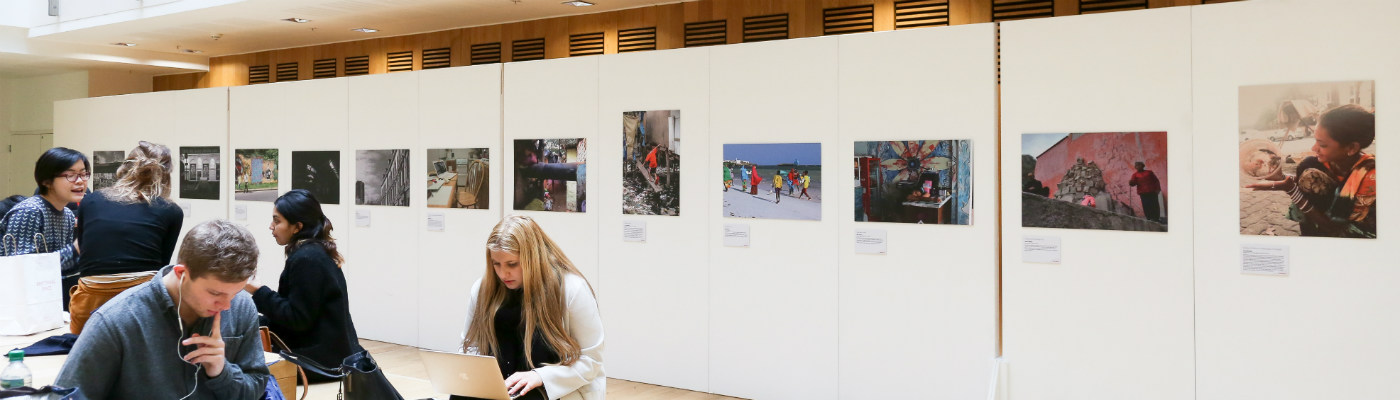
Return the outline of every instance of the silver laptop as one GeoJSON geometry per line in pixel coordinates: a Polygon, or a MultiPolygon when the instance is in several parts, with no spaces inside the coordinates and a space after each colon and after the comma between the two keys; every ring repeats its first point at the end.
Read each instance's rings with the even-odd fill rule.
{"type": "Polygon", "coordinates": [[[434,392],[493,400],[510,400],[495,357],[442,352],[420,349],[420,357],[427,370],[434,392]]]}

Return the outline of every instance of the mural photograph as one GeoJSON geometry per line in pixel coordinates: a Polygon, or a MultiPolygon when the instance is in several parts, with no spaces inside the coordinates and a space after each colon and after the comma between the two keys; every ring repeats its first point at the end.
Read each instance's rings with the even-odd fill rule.
{"type": "Polygon", "coordinates": [[[92,165],[90,189],[94,192],[114,185],[116,181],[116,172],[121,165],[125,158],[125,151],[94,151],[91,159],[92,165]]]}
{"type": "Polygon", "coordinates": [[[292,182],[292,189],[307,189],[321,204],[340,204],[340,151],[293,151],[291,172],[292,182]]]}
{"type": "Polygon", "coordinates": [[[197,199],[218,200],[220,195],[219,191],[220,179],[220,155],[218,146],[183,147],[179,149],[180,169],[179,197],[185,199],[197,199]]]}
{"type": "Polygon", "coordinates": [[[854,220],[858,222],[882,222],[967,225],[971,223],[971,148],[968,140],[920,140],[916,141],[867,141],[855,143],[854,159],[855,185],[854,220]]]}
{"type": "Polygon", "coordinates": [[[813,220],[821,220],[821,143],[782,143],[778,144],[723,144],[722,178],[723,200],[722,215],[726,217],[813,220]]]}
{"type": "Polygon", "coordinates": [[[1375,81],[1349,81],[1246,86],[1239,88],[1240,231],[1245,235],[1375,238],[1377,234],[1376,202],[1375,81]]]}
{"type": "Polygon", "coordinates": [[[520,210],[570,212],[586,212],[586,176],[587,144],[585,138],[573,139],[518,139],[513,142],[514,160],[514,182],[513,209],[520,210]]]}
{"type": "Polygon", "coordinates": [[[1022,226],[1029,227],[1167,232],[1168,228],[1168,152],[1166,132],[1108,132],[1104,133],[1074,133],[1022,134],[1022,226]]]}
{"type": "Polygon", "coordinates": [[[455,149],[427,149],[427,206],[431,208],[456,208],[489,209],[489,178],[490,174],[488,148],[457,148],[455,149]]]}
{"type": "Polygon", "coordinates": [[[662,111],[632,111],[623,113],[623,213],[637,215],[680,215],[679,173],[680,159],[680,110],[666,110],[662,111]]]}
{"type": "Polygon", "coordinates": [[[360,150],[356,152],[355,201],[357,205],[377,205],[406,207],[410,205],[409,161],[409,149],[394,149],[392,150],[360,150]]]}
{"type": "Polygon", "coordinates": [[[270,202],[275,200],[278,195],[278,149],[236,149],[234,152],[235,176],[234,200],[247,201],[261,201],[270,202]]]}

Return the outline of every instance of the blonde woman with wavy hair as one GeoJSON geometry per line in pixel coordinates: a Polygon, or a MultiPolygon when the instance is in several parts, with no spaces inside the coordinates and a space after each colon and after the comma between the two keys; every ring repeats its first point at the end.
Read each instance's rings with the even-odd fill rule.
{"type": "MultiPolygon", "coordinates": [[[[82,201],[78,210],[75,236],[83,252],[74,271],[65,271],[64,288],[65,304],[69,304],[70,289],[82,277],[153,272],[170,263],[183,222],[183,211],[169,199],[171,183],[171,155],[169,149],[163,145],[142,141],[129,152],[116,173],[117,182],[112,186],[87,195],[82,201]]],[[[79,315],[79,310],[73,310],[74,332],[79,331],[87,315],[79,315]]],[[[82,312],[95,310],[94,304],[84,304],[82,312]]]]}
{"type": "Polygon", "coordinates": [[[495,356],[506,382],[507,390],[513,397],[544,399],[604,399],[606,390],[602,359],[604,344],[603,328],[596,300],[591,286],[560,248],[531,218],[523,216],[506,216],[492,231],[486,243],[486,261],[488,266],[483,277],[476,281],[471,290],[468,324],[464,333],[463,349],[466,353],[495,356]]]}

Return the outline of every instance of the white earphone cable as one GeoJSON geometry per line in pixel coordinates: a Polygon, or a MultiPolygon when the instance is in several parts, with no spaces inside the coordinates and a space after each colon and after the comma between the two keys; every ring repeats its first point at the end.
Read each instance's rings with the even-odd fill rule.
{"type": "MultiPolygon", "coordinates": [[[[180,350],[184,336],[183,321],[180,312],[182,308],[183,298],[183,288],[184,276],[182,276],[179,284],[177,284],[178,288],[179,298],[176,302],[177,304],[177,325],[179,328],[180,334],[177,340],[176,355],[180,358],[180,350]]],[[[195,385],[188,394],[178,400],[185,400],[194,394],[198,387],[198,375],[202,366],[203,365],[195,363],[196,368],[194,374],[194,379],[195,385]]],[[[181,357],[181,362],[188,362],[181,357]]]]}

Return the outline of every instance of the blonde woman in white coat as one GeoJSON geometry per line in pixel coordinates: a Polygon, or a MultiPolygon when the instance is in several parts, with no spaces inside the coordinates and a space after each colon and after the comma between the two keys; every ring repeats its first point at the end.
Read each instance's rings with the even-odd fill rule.
{"type": "Polygon", "coordinates": [[[466,353],[495,356],[501,369],[509,394],[522,399],[573,399],[592,400],[605,398],[606,380],[603,365],[604,333],[595,296],[591,286],[567,257],[530,217],[508,216],[495,226],[486,243],[487,272],[472,287],[468,322],[464,333],[463,349],[466,353]]]}

